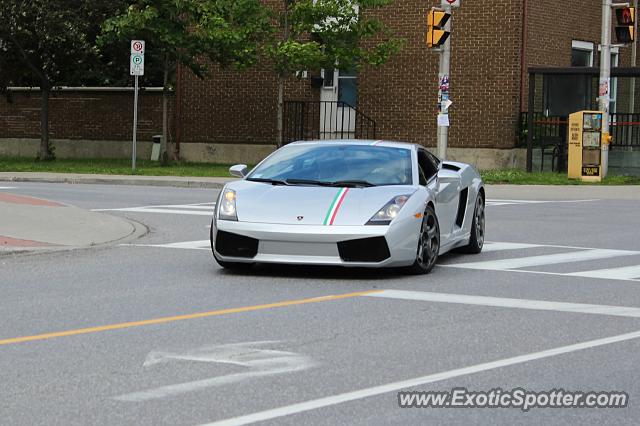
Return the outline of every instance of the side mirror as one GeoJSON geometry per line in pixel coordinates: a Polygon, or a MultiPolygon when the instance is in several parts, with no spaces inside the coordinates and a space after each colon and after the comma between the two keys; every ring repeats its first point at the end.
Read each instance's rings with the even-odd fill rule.
{"type": "Polygon", "coordinates": [[[248,169],[247,165],[241,164],[237,165],[235,165],[231,167],[230,166],[229,172],[232,176],[236,177],[243,178],[248,174],[248,169]]]}

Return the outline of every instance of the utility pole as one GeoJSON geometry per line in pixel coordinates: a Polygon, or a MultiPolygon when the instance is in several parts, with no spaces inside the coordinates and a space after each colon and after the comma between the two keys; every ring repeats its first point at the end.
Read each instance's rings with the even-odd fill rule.
{"type": "Polygon", "coordinates": [[[461,0],[441,0],[441,8],[432,8],[427,19],[427,28],[426,41],[427,47],[439,53],[438,96],[437,139],[437,150],[438,156],[443,160],[447,158],[448,132],[450,124],[449,117],[449,109],[452,104],[450,97],[451,42],[450,37],[452,25],[451,21],[452,15],[452,9],[460,7],[461,0]]]}
{"type": "MultiPolygon", "coordinates": [[[[610,129],[609,123],[611,60],[611,43],[612,21],[612,0],[602,0],[602,23],[601,44],[600,67],[599,90],[599,110],[603,112],[602,125],[602,131],[605,137],[609,135],[610,129]]],[[[609,147],[606,139],[602,141],[602,170],[603,178],[607,176],[608,170],[609,147]]]]}
{"type": "MultiPolygon", "coordinates": [[[[449,95],[451,56],[451,41],[450,36],[445,42],[441,49],[440,55],[439,74],[439,108],[438,127],[437,150],[439,159],[445,160],[447,156],[449,125],[449,114],[448,110],[450,103],[449,95]]],[[[452,11],[451,2],[443,1],[442,5],[446,14],[451,15],[452,11]]],[[[445,25],[444,30],[449,33],[451,32],[451,24],[452,19],[448,19],[445,25]]]]}
{"type": "MultiPolygon", "coordinates": [[[[636,77],[630,79],[629,98],[629,108],[628,113],[633,114],[635,110],[635,97],[636,77]]],[[[634,39],[632,46],[631,61],[631,67],[637,67],[637,44],[634,39]]],[[[637,38],[638,26],[637,19],[635,19],[634,26],[634,33],[637,38]]],[[[638,0],[633,0],[633,6],[637,12],[638,10],[638,0]]],[[[629,132],[629,139],[631,139],[632,132],[629,132]]]]}

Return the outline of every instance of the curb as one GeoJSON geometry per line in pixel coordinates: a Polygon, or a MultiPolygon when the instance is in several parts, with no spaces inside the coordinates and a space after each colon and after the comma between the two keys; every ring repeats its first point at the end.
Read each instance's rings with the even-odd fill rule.
{"type": "Polygon", "coordinates": [[[32,248],[19,248],[11,249],[9,248],[0,250],[0,260],[4,257],[35,255],[53,253],[99,248],[104,248],[134,241],[148,234],[150,229],[142,223],[128,218],[122,218],[127,222],[132,225],[133,229],[131,233],[123,237],[113,240],[97,244],[78,246],[56,246],[32,248]]]}
{"type": "MultiPolygon", "coordinates": [[[[168,187],[210,189],[222,189],[227,181],[216,182],[188,179],[188,180],[154,179],[151,175],[148,179],[126,178],[83,177],[67,177],[63,176],[57,177],[20,177],[16,176],[10,177],[4,176],[0,176],[0,181],[9,182],[57,183],[74,184],[95,184],[118,185],[145,186],[168,187]]],[[[228,179],[229,182],[234,179],[228,179]]]]}

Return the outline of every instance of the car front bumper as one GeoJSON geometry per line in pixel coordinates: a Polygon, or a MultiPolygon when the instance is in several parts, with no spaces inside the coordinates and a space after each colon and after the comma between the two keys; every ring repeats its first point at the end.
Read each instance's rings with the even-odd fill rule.
{"type": "Polygon", "coordinates": [[[223,261],[247,263],[267,263],[329,265],[375,268],[409,266],[415,261],[418,243],[419,226],[413,221],[395,222],[389,226],[332,226],[310,225],[291,225],[241,222],[218,220],[213,225],[214,252],[217,258],[223,261]]]}

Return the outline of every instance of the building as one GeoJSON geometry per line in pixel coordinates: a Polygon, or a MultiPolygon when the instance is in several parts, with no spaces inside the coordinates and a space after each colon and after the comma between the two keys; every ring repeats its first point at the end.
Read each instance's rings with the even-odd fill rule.
{"type": "MultiPolygon", "coordinates": [[[[596,0],[567,0],[561,3],[549,0],[496,0],[489,2],[462,0],[462,6],[454,11],[452,43],[451,96],[449,158],[473,163],[482,168],[523,167],[526,155],[522,147],[521,119],[528,106],[528,68],[542,66],[565,67],[597,66],[599,62],[598,46],[601,28],[601,2],[596,0]]],[[[301,79],[292,76],[286,85],[285,98],[287,102],[286,127],[289,136],[308,137],[315,132],[322,137],[328,137],[327,118],[354,121],[348,126],[375,127],[375,138],[408,141],[435,148],[438,81],[438,56],[425,46],[425,19],[430,8],[439,5],[439,0],[397,0],[379,12],[381,17],[406,44],[402,52],[382,67],[365,69],[358,74],[342,74],[333,70],[308,70],[301,79]],[[344,101],[355,108],[340,109],[338,101],[344,101]],[[329,112],[320,101],[335,102],[329,112]]],[[[255,163],[274,149],[277,138],[277,79],[268,69],[257,67],[244,72],[215,69],[211,77],[202,82],[184,69],[178,69],[171,139],[176,142],[182,158],[195,161],[255,163]]],[[[579,106],[590,107],[598,94],[590,80],[574,76],[568,79],[545,77],[536,96],[537,112],[547,115],[559,115],[579,106]]],[[[630,112],[629,81],[614,81],[612,85],[612,111],[630,112]]],[[[630,65],[631,48],[623,47],[614,50],[614,64],[630,65]]],[[[12,130],[0,120],[0,138],[12,137],[12,130]]],[[[118,140],[106,130],[102,137],[108,140],[118,140]]],[[[54,137],[65,138],[65,130],[59,129],[54,137]]],[[[147,133],[159,133],[158,127],[147,133]]],[[[140,139],[151,140],[146,133],[140,139]]]]}

